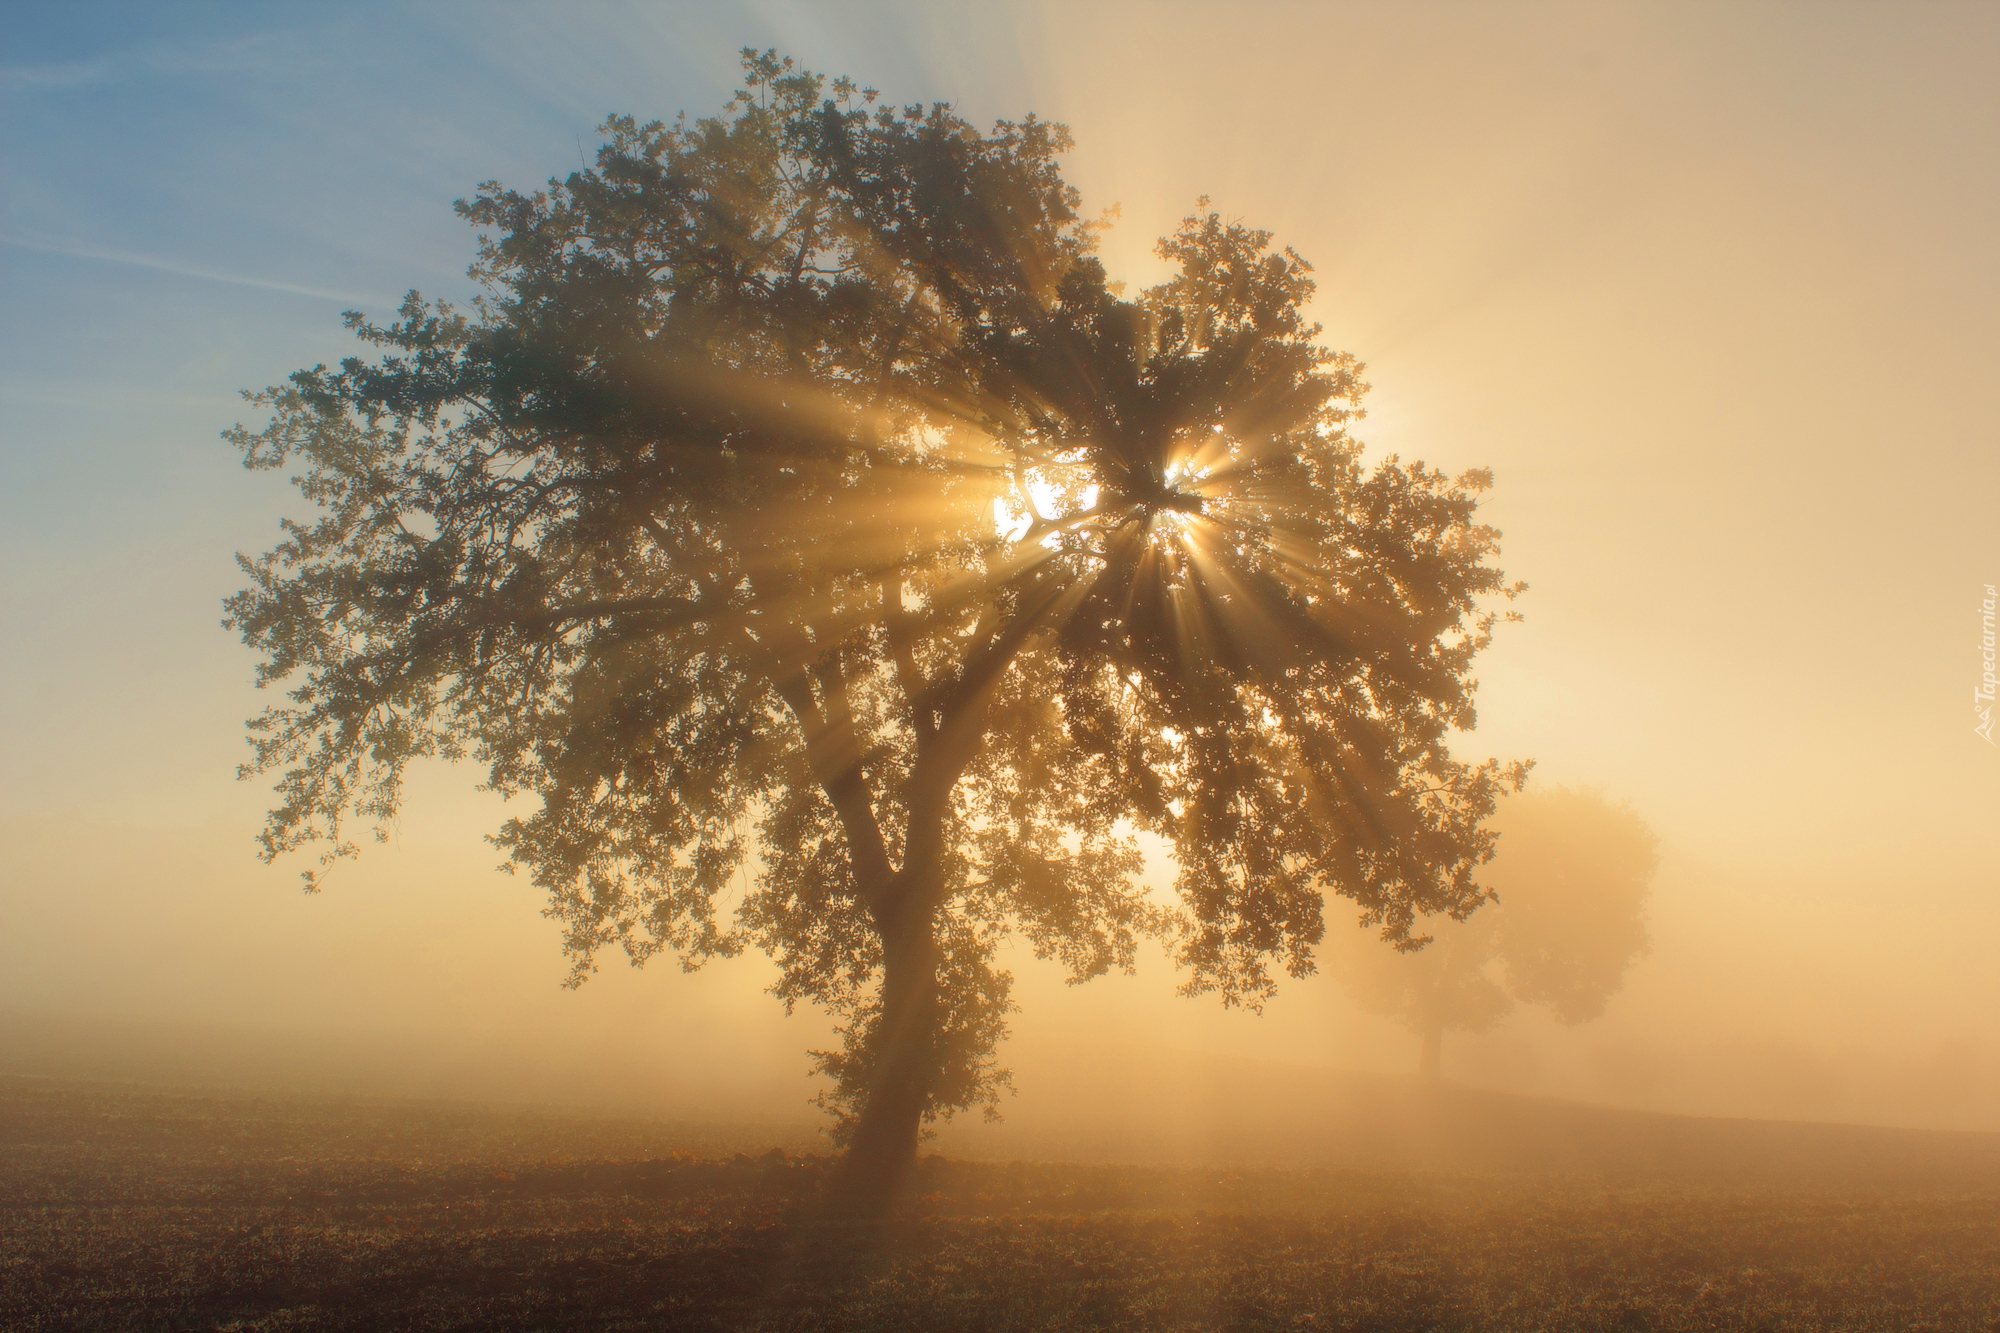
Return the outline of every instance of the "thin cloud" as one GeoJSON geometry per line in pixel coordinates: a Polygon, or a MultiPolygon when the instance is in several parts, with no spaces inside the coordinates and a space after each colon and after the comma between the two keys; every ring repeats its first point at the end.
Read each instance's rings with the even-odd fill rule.
{"type": "Polygon", "coordinates": [[[189,277],[344,303],[353,306],[396,306],[398,299],[380,295],[314,287],[226,272],[129,252],[75,243],[34,241],[12,236],[0,236],[0,242],[18,248],[78,258],[137,266],[189,277]]]}
{"type": "Polygon", "coordinates": [[[106,53],[88,59],[0,68],[0,89],[30,93],[100,85],[143,74],[171,76],[207,75],[277,69],[297,60],[296,43],[266,33],[206,42],[173,42],[106,53]]]}
{"type": "Polygon", "coordinates": [[[164,392],[113,382],[31,381],[23,383],[0,382],[0,402],[37,407],[104,409],[131,407],[212,409],[241,407],[241,394],[164,392]]]}
{"type": "Polygon", "coordinates": [[[32,91],[57,90],[103,83],[115,78],[128,63],[115,56],[101,56],[88,60],[63,62],[34,66],[19,66],[0,69],[0,86],[10,90],[32,91]]]}

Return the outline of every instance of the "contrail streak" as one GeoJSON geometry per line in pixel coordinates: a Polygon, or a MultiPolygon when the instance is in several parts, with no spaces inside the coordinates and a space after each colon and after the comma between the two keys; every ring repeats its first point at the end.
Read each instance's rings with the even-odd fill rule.
{"type": "Polygon", "coordinates": [[[128,252],[79,244],[32,241],[12,236],[0,236],[0,242],[20,248],[72,257],[131,265],[201,279],[359,305],[393,306],[399,303],[393,298],[319,288],[218,271],[128,252]]]}

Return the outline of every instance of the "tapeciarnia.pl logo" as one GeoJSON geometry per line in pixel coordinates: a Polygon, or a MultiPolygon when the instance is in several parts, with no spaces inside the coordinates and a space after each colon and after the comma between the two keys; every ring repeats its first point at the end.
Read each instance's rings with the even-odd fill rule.
{"type": "Polygon", "coordinates": [[[1981,610],[1982,632],[1980,643],[1983,662],[1983,672],[1980,684],[1974,689],[1974,710],[1978,721],[1973,730],[1990,744],[1995,744],[1993,733],[1993,708],[1996,686],[1996,649],[1995,626],[1996,597],[1995,584],[1984,585],[1984,597],[1981,610]]]}

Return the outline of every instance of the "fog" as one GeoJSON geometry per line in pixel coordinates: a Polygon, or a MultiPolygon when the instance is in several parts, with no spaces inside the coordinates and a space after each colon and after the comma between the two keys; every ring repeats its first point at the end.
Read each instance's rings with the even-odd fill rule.
{"type": "MultiPolygon", "coordinates": [[[[232,780],[255,695],[249,655],[215,625],[237,551],[268,547],[289,501],[270,477],[246,478],[213,434],[243,415],[231,394],[345,353],[343,302],[380,314],[404,287],[460,297],[472,246],[448,206],[490,176],[523,186],[572,167],[605,112],[708,114],[728,96],[736,47],[771,44],[905,101],[951,100],[976,120],[1034,111],[1073,128],[1069,174],[1091,209],[1119,206],[1106,265],[1137,287],[1158,275],[1150,246],[1204,195],[1315,263],[1326,340],[1367,362],[1370,451],[1497,473],[1485,515],[1506,534],[1500,565],[1531,587],[1481,666],[1480,721],[1460,755],[1535,759],[1534,786],[1588,786],[1632,807],[1660,839],[1643,955],[1599,1018],[1565,1027],[1534,1007],[1445,1042],[1444,1077],[1473,1087],[1695,1114],[2000,1130],[2000,752],[1973,730],[2000,458],[1988,401],[1999,305],[2000,18],[1989,7],[1271,5],[1225,16],[1209,5],[809,7],[366,10],[274,20],[255,11],[30,30],[8,40],[1,543],[9,567],[0,686],[0,1071],[609,1107],[687,1118],[813,1119],[807,1052],[832,1040],[819,1015],[783,1015],[761,958],[631,970],[614,954],[576,991],[537,891],[482,840],[503,815],[469,769],[420,772],[395,835],[302,896],[295,866],[254,860],[264,789],[232,780]]],[[[1074,988],[1021,948],[1004,1120],[951,1125],[939,1145],[960,1153],[1109,1152],[1138,1132],[1181,1143],[1228,1105],[1302,1123],[1332,1076],[1412,1076],[1418,1038],[1355,1005],[1331,972],[1287,983],[1261,1014],[1181,996],[1166,958],[1074,988]]]]}

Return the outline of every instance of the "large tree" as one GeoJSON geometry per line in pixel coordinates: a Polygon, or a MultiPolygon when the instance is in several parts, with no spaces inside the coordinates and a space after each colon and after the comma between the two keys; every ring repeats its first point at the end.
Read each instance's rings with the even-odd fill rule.
{"type": "Polygon", "coordinates": [[[1398,941],[1402,949],[1385,948],[1366,932],[1343,932],[1337,939],[1339,976],[1351,996],[1367,1010],[1402,1021],[1422,1038],[1419,1071],[1428,1078],[1440,1076],[1444,1033],[1486,1031],[1521,1004],[1544,1006],[1565,1025],[1600,1017],[1631,963],[1648,950],[1645,907],[1658,861],[1656,838],[1639,814],[1588,789],[1558,788],[1506,797],[1492,822],[1499,852],[1482,877],[1495,900],[1468,919],[1439,921],[1427,928],[1428,939],[1398,941]]]}
{"type": "Polygon", "coordinates": [[[1192,990],[1252,1005],[1310,966],[1326,893],[1347,897],[1398,940],[1418,914],[1471,912],[1495,793],[1516,771],[1455,761],[1446,740],[1473,722],[1468,670],[1493,625],[1495,533],[1473,518],[1483,472],[1455,478],[1392,458],[1368,468],[1345,428],[1365,387],[1352,357],[1325,349],[1300,311],[1313,290],[1306,263],[1259,232],[1200,213],[1159,246],[1175,276],[1130,300],[1093,255],[1097,232],[1056,166],[1067,133],[1032,117],[982,134],[944,106],[878,107],[875,94],[746,51],[747,87],[715,118],[667,125],[612,118],[595,165],[529,194],[486,184],[458,210],[482,231],[474,273],[488,293],[468,311],[411,297],[391,324],[347,318],[375,352],[253,396],[270,424],[230,433],[251,468],[292,468],[309,507],[227,608],[287,701],[251,722],[256,772],[281,772],[264,852],[351,853],[350,822],[388,819],[412,759],[477,759],[493,789],[540,798],[497,841],[548,893],[581,980],[605,946],[696,963],[753,944],[776,959],[780,999],[826,1006],[845,1040],[819,1059],[855,1186],[886,1189],[914,1156],[924,1122],[995,1099],[1011,982],[993,952],[1010,930],[1081,979],[1130,964],[1149,931],[1171,939],[1192,990]],[[1160,909],[1136,883],[1140,831],[1174,848],[1180,907],[1160,909]],[[757,881],[730,916],[716,902],[754,847],[757,881]]]}

